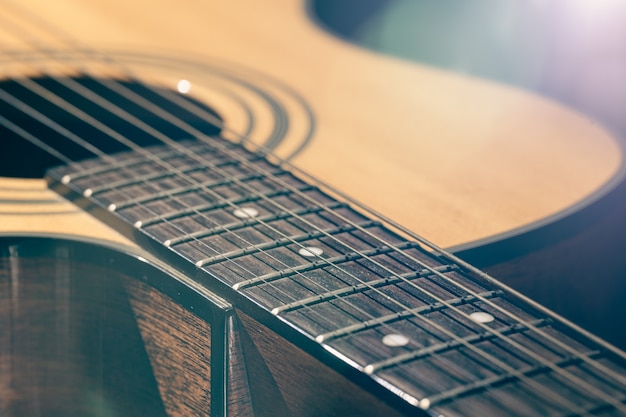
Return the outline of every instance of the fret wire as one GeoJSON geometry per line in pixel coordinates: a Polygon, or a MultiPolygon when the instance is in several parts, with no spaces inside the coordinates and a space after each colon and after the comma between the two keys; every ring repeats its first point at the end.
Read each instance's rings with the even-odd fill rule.
{"type": "MultiPolygon", "coordinates": [[[[134,158],[122,161],[117,161],[115,165],[100,165],[92,168],[79,171],[71,177],[72,182],[82,178],[91,176],[104,174],[108,172],[114,171],[120,168],[130,168],[136,165],[140,165],[145,163],[145,158],[139,157],[134,158]]],[[[159,151],[153,153],[163,160],[167,160],[178,155],[179,154],[171,149],[159,151]]]]}
{"type": "MultiPolygon", "coordinates": [[[[364,283],[350,286],[331,291],[313,296],[290,303],[276,307],[271,310],[272,314],[276,315],[329,300],[337,297],[361,292],[372,287],[380,287],[401,282],[400,278],[390,277],[386,277],[364,283]]],[[[422,270],[399,275],[406,279],[412,279],[424,277],[432,275],[430,271],[424,269],[422,270]]],[[[445,265],[435,268],[442,272],[449,272],[458,268],[454,265],[445,265]]],[[[325,336],[323,340],[328,340],[325,336]]]]}
{"type": "MultiPolygon", "coordinates": [[[[507,335],[530,329],[525,325],[518,323],[498,328],[493,328],[491,332],[477,333],[451,341],[428,346],[415,351],[407,352],[403,354],[380,361],[380,362],[368,364],[365,368],[366,373],[371,374],[390,367],[422,357],[461,346],[462,340],[469,343],[480,342],[487,340],[495,339],[498,334],[507,335]]],[[[532,320],[532,322],[535,326],[542,327],[549,324],[549,321],[545,319],[532,320]]],[[[420,313],[426,313],[430,312],[428,308],[418,309],[420,313]]],[[[441,303],[434,309],[439,310],[445,308],[441,303]]],[[[461,304],[463,300],[459,299],[455,304],[461,304]]]]}
{"type": "MultiPolygon", "coordinates": [[[[157,223],[171,220],[195,213],[201,215],[201,213],[221,208],[232,207],[237,208],[236,205],[246,203],[259,201],[263,197],[257,195],[250,197],[248,196],[236,198],[229,200],[219,196],[215,197],[222,201],[215,203],[208,203],[196,206],[187,206],[189,208],[163,215],[159,215],[155,214],[155,216],[141,221],[136,224],[136,227],[143,228],[157,223]]],[[[290,191],[284,190],[277,190],[266,195],[270,198],[284,195],[288,195],[290,191]]],[[[305,187],[305,191],[313,188],[310,186],[305,187]]],[[[206,216],[202,216],[208,220],[209,220],[206,216]]],[[[258,223],[258,219],[254,220],[258,223]]]]}
{"type": "MultiPolygon", "coordinates": [[[[149,181],[176,176],[171,172],[154,172],[129,179],[124,179],[113,183],[108,182],[100,186],[94,186],[90,187],[93,195],[112,190],[116,188],[125,187],[145,183],[149,181]]],[[[88,176],[101,175],[123,167],[130,168],[140,165],[146,165],[146,158],[131,158],[128,160],[116,161],[116,164],[112,166],[101,166],[95,167],[90,170],[82,170],[69,177],[68,181],[75,182],[83,178],[87,176],[82,174],[86,171],[90,171],[94,173],[88,176]]],[[[175,159],[180,156],[179,152],[165,152],[161,150],[160,152],[152,152],[163,161],[167,161],[175,159]],[[159,156],[159,154],[164,154],[164,156],[159,156]]],[[[188,174],[203,170],[206,171],[205,167],[197,165],[195,166],[189,166],[185,168],[181,168],[181,172],[188,174]]],[[[219,167],[234,165],[239,165],[238,161],[231,160],[218,163],[219,167]]],[[[202,151],[201,147],[196,146],[197,150],[202,151]]],[[[124,202],[119,204],[126,204],[124,202]]]]}
{"type": "MultiPolygon", "coordinates": [[[[237,230],[241,228],[248,227],[255,224],[256,220],[250,218],[234,223],[230,223],[222,226],[218,226],[207,230],[189,233],[187,235],[167,240],[164,244],[169,247],[170,247],[190,241],[199,239],[224,233],[225,232],[237,230]]],[[[269,222],[290,218],[290,214],[284,211],[259,217],[262,221],[269,222]]],[[[300,209],[293,210],[298,216],[317,213],[323,209],[320,207],[304,207],[300,209]]],[[[330,208],[335,210],[339,208],[347,207],[346,203],[337,202],[327,206],[330,208]]]]}
{"type": "MultiPolygon", "coordinates": [[[[125,208],[158,200],[168,197],[172,197],[205,187],[214,187],[227,185],[232,183],[232,179],[223,179],[219,180],[212,180],[190,185],[180,187],[172,189],[166,189],[161,191],[118,203],[115,203],[115,210],[119,210],[125,208]]],[[[240,179],[245,182],[256,180],[262,178],[261,174],[249,175],[251,176],[241,177],[240,179]]],[[[187,171],[182,171],[186,174],[192,172],[204,170],[202,167],[195,167],[187,171]]],[[[98,192],[97,188],[93,188],[93,195],[97,196],[98,192]]],[[[130,185],[137,185],[135,184],[127,184],[130,185]]]]}
{"type": "MultiPolygon", "coordinates": [[[[297,243],[308,240],[316,239],[325,235],[321,231],[317,231],[295,236],[291,236],[271,241],[265,243],[257,244],[231,252],[227,252],[197,261],[195,266],[200,267],[208,266],[228,260],[232,260],[242,256],[253,255],[258,252],[263,252],[269,249],[287,245],[290,243],[297,243]]],[[[330,234],[337,234],[345,232],[349,232],[355,230],[355,226],[343,226],[330,229],[324,231],[330,234]]],[[[374,220],[361,225],[366,228],[378,225],[374,220]]]]}
{"type": "MultiPolygon", "coordinates": [[[[342,328],[317,336],[316,340],[321,343],[326,343],[330,341],[353,333],[385,324],[412,316],[420,317],[419,315],[425,314],[445,309],[447,306],[439,301],[435,303],[422,306],[371,319],[366,321],[342,328]]],[[[475,295],[467,295],[462,297],[446,300],[450,305],[460,305],[472,302],[478,299],[475,295]]],[[[479,294],[486,298],[491,298],[503,295],[502,291],[487,291],[479,294]]]]}
{"type": "MultiPolygon", "coordinates": [[[[117,188],[122,188],[134,185],[145,183],[152,181],[175,176],[173,173],[155,172],[146,175],[129,179],[125,179],[114,182],[110,182],[99,186],[89,187],[92,191],[92,195],[97,195],[105,192],[114,190],[117,188]]],[[[185,174],[189,174],[202,169],[203,168],[197,166],[183,171],[185,174]]],[[[76,181],[75,179],[71,179],[72,181],[76,181]]]]}
{"type": "MultiPolygon", "coordinates": [[[[456,397],[466,395],[474,391],[480,390],[500,384],[512,379],[518,378],[512,375],[497,375],[486,379],[479,380],[473,383],[455,388],[448,391],[444,392],[428,397],[432,406],[436,406],[444,402],[452,400],[456,397]]],[[[547,367],[540,365],[525,368],[520,370],[520,374],[529,377],[540,373],[550,371],[547,367]]],[[[578,357],[567,357],[556,362],[555,365],[561,368],[575,364],[581,361],[578,357]]],[[[587,355],[590,357],[599,357],[601,352],[595,351],[587,355]]]]}
{"type": "Polygon", "coordinates": [[[199,131],[198,133],[200,133],[199,131]]]}
{"type": "MultiPolygon", "coordinates": [[[[364,252],[367,256],[372,255],[385,254],[391,252],[391,247],[374,249],[360,253],[356,251],[344,255],[340,255],[332,258],[318,258],[318,260],[307,264],[302,264],[298,266],[289,268],[260,276],[236,283],[231,287],[235,290],[239,290],[253,286],[267,283],[279,279],[289,277],[298,273],[326,267],[337,267],[337,269],[365,284],[367,284],[351,274],[336,266],[339,264],[351,261],[357,260],[363,257],[364,252]]],[[[409,247],[410,243],[405,246],[409,247]]]]}

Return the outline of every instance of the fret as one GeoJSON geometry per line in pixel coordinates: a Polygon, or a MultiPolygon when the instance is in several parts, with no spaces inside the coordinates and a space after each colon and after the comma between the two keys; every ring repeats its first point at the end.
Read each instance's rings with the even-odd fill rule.
{"type": "MultiPolygon", "coordinates": [[[[356,252],[303,264],[289,269],[278,271],[235,283],[232,288],[236,290],[244,289],[259,284],[271,282],[276,280],[290,277],[294,275],[325,267],[331,265],[339,265],[350,261],[357,260],[365,256],[372,256],[380,254],[389,253],[395,249],[383,246],[375,249],[371,249],[360,253],[356,252]]],[[[399,248],[400,249],[414,245],[408,241],[399,248]]]]}
{"type": "MultiPolygon", "coordinates": [[[[514,373],[510,373],[498,375],[489,378],[483,379],[442,392],[434,395],[430,395],[427,399],[431,407],[439,405],[470,394],[512,381],[519,380],[521,376],[530,377],[543,373],[551,372],[550,368],[544,365],[537,365],[518,370],[514,373]]],[[[571,356],[552,363],[560,368],[565,368],[572,365],[578,364],[582,361],[578,358],[571,356]]],[[[592,351],[587,356],[592,359],[600,357],[600,351],[592,351]]]]}
{"type": "MultiPolygon", "coordinates": [[[[331,340],[372,328],[410,317],[442,310],[448,308],[446,304],[439,302],[391,314],[362,322],[319,335],[316,338],[317,341],[327,343],[331,340]]],[[[477,296],[469,295],[463,297],[447,300],[446,303],[454,306],[469,303],[478,299],[477,296]]],[[[498,296],[502,295],[502,291],[489,291],[478,294],[478,296],[489,299],[498,296]]]]}
{"type": "MultiPolygon", "coordinates": [[[[102,194],[109,191],[125,189],[134,185],[146,186],[159,191],[168,189],[167,183],[161,184],[156,180],[174,178],[182,184],[192,185],[196,182],[207,182],[211,180],[217,180],[225,178],[205,166],[194,161],[187,157],[175,156],[166,161],[168,165],[172,166],[174,170],[164,170],[164,167],[149,160],[144,160],[142,164],[136,164],[135,169],[121,169],[110,172],[116,175],[112,178],[102,177],[102,175],[86,177],[78,183],[92,190],[92,195],[102,194]]],[[[211,168],[217,168],[234,177],[244,172],[251,174],[236,161],[227,160],[213,163],[211,168]]],[[[115,203],[119,206],[124,204],[124,201],[115,203]]]]}
{"type": "MultiPolygon", "coordinates": [[[[115,155],[115,164],[103,164],[96,160],[89,160],[72,164],[71,166],[73,173],[63,175],[63,182],[67,184],[87,177],[100,176],[107,173],[113,172],[117,172],[131,168],[138,165],[142,165],[146,163],[146,158],[133,152],[126,152],[115,155]]],[[[146,149],[152,152],[157,157],[167,162],[174,158],[180,157],[179,152],[168,148],[159,147],[159,149],[154,150],[146,149]]]]}
{"type": "MultiPolygon", "coordinates": [[[[64,184],[80,182],[101,178],[108,174],[112,174],[118,178],[122,177],[122,173],[127,173],[133,172],[133,169],[141,169],[142,166],[155,165],[155,163],[142,154],[132,151],[124,151],[113,155],[109,155],[107,160],[99,159],[88,159],[84,161],[75,162],[68,166],[62,167],[54,168],[49,171],[49,175],[55,175],[58,170],[64,173],[58,176],[64,184]]],[[[182,160],[189,161],[189,158],[181,155],[180,151],[160,145],[146,147],[145,152],[152,155],[156,158],[176,167],[186,166],[177,162],[182,160]]],[[[180,142],[180,144],[190,150],[204,156],[207,152],[207,145],[193,140],[185,140],[180,142]]],[[[84,185],[86,189],[90,185],[84,185]]]]}
{"type": "MultiPolygon", "coordinates": [[[[430,355],[469,344],[480,342],[496,338],[497,334],[504,335],[509,335],[518,332],[528,330],[528,326],[524,324],[514,324],[468,336],[461,338],[452,340],[395,356],[376,363],[369,364],[364,367],[364,371],[368,374],[373,374],[387,368],[399,365],[409,361],[418,359],[425,356],[430,355]]],[[[536,327],[542,327],[550,323],[544,319],[539,319],[529,323],[536,327]]],[[[421,313],[434,311],[426,308],[421,313]]],[[[464,301],[460,300],[452,300],[459,304],[464,301]]]]}
{"type": "MultiPolygon", "coordinates": [[[[475,395],[482,400],[487,399],[493,400],[503,394],[514,393],[514,398],[520,399],[519,389],[528,389],[529,385],[525,381],[531,380],[534,388],[529,392],[534,396],[545,393],[549,402],[552,397],[562,395],[566,397],[574,395],[582,401],[585,395],[592,395],[560,373],[568,372],[593,386],[608,398],[612,398],[621,393],[625,392],[626,386],[611,378],[613,386],[609,386],[603,376],[587,371],[585,362],[599,360],[598,351],[587,347],[581,347],[573,340],[563,336],[563,341],[575,350],[571,352],[561,349],[550,356],[544,355],[547,341],[536,328],[542,331],[553,330],[551,321],[540,325],[533,321],[511,334],[507,334],[503,341],[501,330],[482,339],[475,335],[471,336],[472,344],[466,347],[466,340],[454,349],[438,352],[437,354],[413,359],[407,358],[405,362],[389,364],[376,370],[376,375],[401,389],[406,389],[418,398],[427,399],[431,407],[437,405],[430,402],[438,396],[448,391],[465,393],[458,397],[451,396],[444,401],[446,406],[458,401],[462,404],[475,395]],[[539,359],[531,357],[508,343],[509,339],[526,346],[534,353],[539,353],[539,359]],[[493,381],[494,385],[487,391],[473,389],[484,383],[479,381],[493,381]],[[422,379],[421,375],[429,375],[428,385],[420,387],[422,379]],[[526,372],[530,372],[532,378],[527,378],[526,372]],[[485,358],[484,353],[495,359],[485,358]],[[520,387],[518,379],[524,381],[520,387]],[[532,373],[534,369],[542,372],[532,373]],[[535,389],[542,386],[540,392],[535,389]]],[[[541,415],[562,415],[563,407],[552,413],[539,413],[541,415]]],[[[505,396],[505,403],[512,401],[505,396]]],[[[619,373],[623,376],[625,371],[621,369],[619,373]]],[[[545,405],[546,398],[540,400],[545,405]]],[[[530,415],[538,414],[536,410],[530,415]]],[[[582,403],[584,407],[591,405],[582,403]]],[[[459,410],[463,409],[461,404],[459,410]]]]}
{"type": "MultiPolygon", "coordinates": [[[[154,184],[160,179],[174,176],[171,172],[164,170],[152,162],[144,160],[142,163],[133,164],[133,166],[125,169],[109,170],[105,172],[71,180],[73,185],[84,190],[83,195],[88,189],[90,195],[100,194],[115,190],[124,186],[128,187],[132,185],[142,184],[141,180],[144,180],[142,185],[149,185],[150,189],[154,189],[154,184]]],[[[174,156],[167,161],[172,164],[181,158],[178,156],[174,156]]]]}
{"type": "MultiPolygon", "coordinates": [[[[158,223],[166,222],[174,219],[183,217],[191,214],[207,212],[218,209],[246,204],[256,202],[265,198],[273,198],[291,193],[287,190],[278,190],[264,195],[254,195],[246,196],[229,200],[221,201],[217,203],[208,203],[196,206],[186,208],[171,212],[166,214],[150,217],[135,221],[135,227],[142,228],[158,223]]],[[[308,186],[298,190],[301,192],[305,192],[313,188],[308,186]]]]}
{"type": "MultiPolygon", "coordinates": [[[[614,405],[597,399],[589,393],[581,391],[580,387],[571,387],[571,382],[558,380],[547,366],[529,366],[519,370],[517,375],[506,374],[489,377],[467,385],[436,393],[422,399],[430,408],[447,410],[445,416],[467,416],[467,410],[474,410],[474,415],[508,415],[515,409],[515,415],[525,416],[529,415],[563,417],[572,417],[584,415],[605,416],[623,416],[622,412],[615,409],[614,405]],[[538,394],[528,390],[523,381],[529,379],[544,386],[545,390],[538,394]],[[577,409],[560,405],[553,399],[557,392],[573,402],[577,409]]],[[[567,357],[554,362],[553,366],[570,371],[577,368],[581,362],[579,358],[567,357]]],[[[612,394],[614,404],[626,404],[626,397],[623,391],[612,394]]],[[[601,351],[593,351],[586,357],[592,361],[601,358],[601,351]]]]}
{"type": "MultiPolygon", "coordinates": [[[[356,230],[356,225],[345,225],[337,228],[322,230],[294,236],[290,236],[261,244],[250,246],[234,251],[222,253],[218,255],[200,260],[195,263],[197,267],[201,267],[218,263],[227,260],[232,260],[240,257],[262,252],[275,248],[288,245],[292,243],[303,242],[317,239],[329,235],[336,235],[342,233],[350,232],[356,230]]],[[[377,222],[371,221],[357,225],[361,228],[369,228],[381,224],[377,222]]]]}
{"type": "MultiPolygon", "coordinates": [[[[175,177],[175,174],[159,170],[142,176],[126,177],[117,181],[104,181],[103,185],[87,188],[91,191],[91,195],[96,196],[104,192],[128,187],[134,185],[142,185],[148,182],[150,182],[153,187],[157,180],[175,177]]],[[[182,171],[185,175],[195,171],[203,168],[195,166],[197,167],[191,167],[186,170],[182,171]]],[[[117,204],[123,204],[122,202],[117,204]]]]}
{"type": "MultiPolygon", "coordinates": [[[[377,371],[380,358],[371,355],[357,356],[357,352],[350,351],[355,346],[372,344],[381,345],[381,341],[384,335],[390,333],[410,336],[418,350],[425,346],[447,343],[454,340],[462,344],[465,339],[482,341],[489,331],[495,335],[498,328],[518,328],[509,326],[521,325],[525,327],[530,327],[543,317],[536,317],[524,322],[505,321],[499,316],[495,314],[496,318],[486,328],[479,325],[468,317],[454,310],[462,309],[468,313],[479,311],[488,311],[479,298],[490,300],[502,295],[498,293],[490,293],[484,298],[482,293],[459,299],[443,300],[433,305],[433,309],[430,304],[416,309],[419,314],[412,314],[414,309],[407,309],[402,320],[398,320],[379,324],[374,321],[375,326],[356,327],[352,333],[348,332],[340,334],[340,338],[325,341],[339,351],[350,353],[352,357],[362,362],[364,367],[370,365],[368,369],[372,372],[377,371]]],[[[385,349],[387,357],[383,358],[385,364],[396,364],[406,362],[415,351],[415,347],[411,349],[407,346],[400,351],[392,349],[385,349]]],[[[389,319],[394,320],[394,316],[390,314],[389,319]]],[[[510,339],[515,340],[514,334],[510,339]]],[[[391,314],[403,313],[399,311],[391,314]]]]}
{"type": "MultiPolygon", "coordinates": [[[[271,310],[272,314],[277,315],[286,312],[312,305],[348,295],[366,291],[373,288],[378,288],[397,283],[403,280],[409,281],[417,278],[429,276],[433,274],[432,270],[423,269],[415,272],[400,274],[396,276],[387,277],[365,282],[361,284],[354,285],[323,293],[276,307],[271,310]]],[[[445,265],[434,268],[438,272],[445,273],[457,268],[457,265],[445,265]]],[[[322,340],[327,340],[329,336],[319,336],[316,339],[322,338],[322,340]]]]}
{"type": "Polygon", "coordinates": [[[112,206],[116,209],[120,209],[139,204],[143,204],[193,192],[209,197],[215,200],[225,196],[222,190],[231,190],[239,183],[251,183],[263,190],[264,185],[268,176],[282,175],[279,171],[273,171],[265,174],[261,174],[240,166],[236,162],[228,161],[215,165],[224,171],[223,175],[198,165],[181,168],[179,173],[163,173],[161,167],[156,167],[156,173],[146,175],[146,181],[137,173],[132,173],[134,178],[122,180],[110,187],[106,185],[99,187],[89,187],[90,195],[96,195],[97,199],[107,205],[112,206]]]}
{"type": "Polygon", "coordinates": [[[318,213],[324,210],[336,210],[347,207],[345,203],[332,203],[326,206],[310,207],[304,207],[291,212],[283,211],[255,218],[247,219],[238,222],[234,222],[208,229],[190,233],[176,238],[169,239],[164,244],[169,247],[172,247],[184,243],[227,232],[233,232],[246,227],[251,227],[258,223],[271,223],[278,220],[284,220],[293,217],[298,217],[318,213]]]}
{"type": "MultiPolygon", "coordinates": [[[[212,179],[208,181],[194,183],[175,188],[169,189],[166,188],[161,191],[150,194],[147,194],[141,197],[127,200],[116,203],[112,203],[116,210],[124,209],[130,206],[142,204],[162,199],[166,197],[174,197],[179,195],[217,186],[222,186],[231,184],[236,180],[229,178],[227,179],[212,179]]],[[[238,181],[247,182],[261,179],[265,177],[259,173],[255,175],[247,176],[237,178],[238,181]]],[[[187,173],[203,169],[203,168],[196,167],[191,170],[184,173],[187,173]]],[[[136,183],[142,182],[141,180],[136,183]]]]}

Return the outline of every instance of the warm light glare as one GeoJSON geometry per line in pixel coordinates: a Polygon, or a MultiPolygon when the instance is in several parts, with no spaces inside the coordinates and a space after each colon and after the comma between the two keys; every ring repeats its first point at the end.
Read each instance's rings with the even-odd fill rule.
{"type": "Polygon", "coordinates": [[[183,80],[180,80],[177,85],[177,89],[180,93],[185,94],[186,94],[190,91],[191,87],[191,83],[187,80],[183,80]]]}

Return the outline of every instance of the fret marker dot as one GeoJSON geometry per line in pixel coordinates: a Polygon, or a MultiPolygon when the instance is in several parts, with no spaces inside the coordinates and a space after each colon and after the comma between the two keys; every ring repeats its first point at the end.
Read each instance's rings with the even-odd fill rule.
{"type": "Polygon", "coordinates": [[[83,196],[88,198],[92,196],[93,194],[93,190],[89,188],[87,189],[83,192],[83,196]]]}
{"type": "Polygon", "coordinates": [[[71,181],[71,177],[68,175],[66,175],[62,177],[61,182],[66,185],[70,183],[71,181]]]}
{"type": "Polygon", "coordinates": [[[115,204],[111,204],[108,206],[108,210],[111,212],[114,212],[116,210],[117,206],[115,204]]]}
{"type": "Polygon", "coordinates": [[[474,312],[470,314],[470,318],[476,322],[481,323],[487,323],[491,322],[495,320],[494,316],[488,313],[484,312],[474,312]]]}
{"type": "Polygon", "coordinates": [[[425,410],[429,409],[431,404],[429,399],[428,398],[424,398],[419,401],[419,407],[424,410],[425,410]]]}
{"type": "Polygon", "coordinates": [[[298,252],[299,254],[305,257],[315,257],[320,256],[323,254],[323,250],[321,248],[315,247],[303,247],[305,248],[300,248],[298,252]]]}
{"type": "Polygon", "coordinates": [[[191,83],[188,80],[182,79],[178,81],[177,86],[177,90],[182,94],[186,94],[190,91],[191,87],[191,83]]]}
{"type": "Polygon", "coordinates": [[[401,347],[406,345],[409,343],[409,339],[405,336],[400,334],[387,334],[389,335],[385,335],[382,339],[382,343],[387,346],[392,347],[401,347]]]}
{"type": "Polygon", "coordinates": [[[140,229],[142,226],[143,225],[141,221],[137,221],[134,223],[134,227],[138,229],[140,229]]]}
{"type": "Polygon", "coordinates": [[[258,216],[259,214],[258,210],[254,208],[250,207],[243,207],[233,211],[233,213],[236,217],[244,219],[248,218],[252,218],[258,216]]]}
{"type": "Polygon", "coordinates": [[[171,240],[167,239],[169,240],[164,241],[163,244],[166,247],[170,247],[171,245],[171,240]]]}

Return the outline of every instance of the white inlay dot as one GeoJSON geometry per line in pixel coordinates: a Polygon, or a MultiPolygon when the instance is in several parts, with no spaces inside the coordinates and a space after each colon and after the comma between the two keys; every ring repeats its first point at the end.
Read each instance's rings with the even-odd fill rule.
{"type": "Polygon", "coordinates": [[[299,254],[305,257],[314,257],[319,256],[323,254],[323,250],[321,248],[315,247],[304,247],[299,249],[299,254]]]}
{"type": "Polygon", "coordinates": [[[474,312],[470,314],[470,318],[476,322],[481,323],[487,323],[491,322],[495,320],[494,316],[488,313],[484,312],[474,312]]]}
{"type": "Polygon", "coordinates": [[[177,85],[177,89],[180,93],[185,94],[186,94],[190,91],[191,87],[191,84],[188,80],[182,79],[178,81],[177,85]]]}
{"type": "Polygon", "coordinates": [[[385,335],[382,339],[382,343],[387,346],[392,347],[401,347],[406,345],[409,343],[409,339],[405,336],[401,334],[387,334],[389,335],[385,335]]]}
{"type": "Polygon", "coordinates": [[[259,213],[257,209],[250,207],[243,207],[237,209],[233,211],[233,214],[237,217],[242,219],[255,217],[259,215],[259,213]]]}

